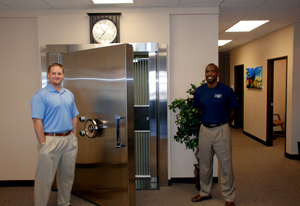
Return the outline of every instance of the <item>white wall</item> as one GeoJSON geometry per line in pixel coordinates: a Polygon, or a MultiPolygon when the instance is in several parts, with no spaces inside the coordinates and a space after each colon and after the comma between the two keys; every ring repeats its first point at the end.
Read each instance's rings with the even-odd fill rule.
{"type": "MultiPolygon", "coordinates": [[[[170,101],[181,98],[185,98],[189,95],[185,92],[191,87],[190,84],[192,83],[199,86],[201,81],[205,79],[205,67],[210,63],[218,64],[218,48],[217,44],[218,40],[218,15],[172,15],[171,18],[171,59],[171,70],[169,74],[171,79],[170,86],[170,101]]],[[[192,177],[194,174],[194,168],[189,166],[197,163],[194,154],[191,150],[186,150],[184,144],[179,144],[173,140],[177,127],[174,123],[176,118],[174,113],[172,112],[170,116],[170,154],[171,164],[169,168],[171,177],[192,177]]],[[[214,172],[217,172],[216,167],[214,172]]]]}
{"type": "MultiPolygon", "coordinates": [[[[200,82],[204,73],[204,65],[210,62],[217,62],[218,48],[217,44],[218,26],[218,16],[219,8],[197,8],[173,9],[167,8],[163,9],[130,9],[106,10],[90,10],[32,11],[1,11],[0,18],[0,47],[8,46],[9,50],[1,50],[1,92],[1,116],[6,118],[1,120],[2,131],[0,149],[1,168],[6,168],[0,170],[0,180],[34,180],[37,157],[36,140],[32,124],[30,108],[30,100],[33,94],[41,87],[40,64],[40,56],[39,47],[46,44],[76,44],[89,43],[89,16],[85,13],[116,12],[121,12],[120,26],[121,34],[120,38],[122,43],[156,42],[168,45],[168,54],[169,88],[172,92],[171,84],[178,84],[185,88],[189,82],[200,82]],[[175,50],[170,42],[170,16],[174,14],[180,14],[172,24],[177,30],[185,18],[195,22],[188,23],[189,29],[186,39],[198,37],[193,43],[186,45],[186,51],[195,54],[196,58],[191,59],[183,64],[178,65],[170,64],[170,57],[175,50]],[[180,74],[180,69],[191,74],[185,79],[172,78],[171,73],[180,74]],[[198,72],[200,78],[195,78],[194,70],[198,72]],[[196,19],[191,18],[190,14],[199,15],[196,19]],[[2,100],[4,96],[6,101],[2,100]]],[[[176,177],[193,177],[192,169],[186,170],[187,167],[192,168],[194,157],[177,143],[173,144],[174,127],[170,128],[175,119],[169,118],[169,163],[176,171],[169,172],[169,178],[176,177]],[[181,156],[191,161],[178,161],[177,156],[181,156]],[[171,156],[171,151],[175,151],[177,157],[171,156]]],[[[168,102],[182,94],[184,89],[169,95],[168,102]]],[[[182,56],[182,52],[176,52],[176,58],[182,56]]]]}
{"type": "MultiPolygon", "coordinates": [[[[298,78],[300,74],[300,62],[299,58],[300,46],[299,38],[300,34],[300,27],[299,24],[291,25],[239,47],[232,50],[230,52],[231,85],[234,85],[234,66],[244,64],[244,68],[262,66],[262,81],[263,87],[261,90],[244,88],[244,131],[266,142],[266,122],[267,80],[267,60],[285,56],[287,56],[287,77],[286,128],[286,152],[289,154],[298,154],[297,145],[297,141],[300,141],[300,124],[298,120],[300,113],[300,99],[299,95],[300,89],[298,78]]],[[[246,76],[244,80],[246,82],[246,76]]]]}
{"type": "Polygon", "coordinates": [[[79,15],[75,14],[73,15],[48,15],[38,16],[38,25],[39,47],[47,44],[89,44],[89,17],[83,13],[79,15]]]}

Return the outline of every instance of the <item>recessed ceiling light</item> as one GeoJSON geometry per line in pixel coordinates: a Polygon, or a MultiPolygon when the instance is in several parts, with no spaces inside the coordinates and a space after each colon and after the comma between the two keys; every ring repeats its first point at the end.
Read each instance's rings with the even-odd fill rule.
{"type": "Polygon", "coordinates": [[[93,4],[118,4],[133,3],[133,0],[91,0],[95,3],[93,4]]]}
{"type": "Polygon", "coordinates": [[[261,20],[257,21],[241,21],[236,24],[227,30],[225,31],[228,32],[248,32],[270,21],[268,20],[261,20]]]}
{"type": "Polygon", "coordinates": [[[232,41],[233,40],[218,40],[218,46],[222,46],[232,41]]]}

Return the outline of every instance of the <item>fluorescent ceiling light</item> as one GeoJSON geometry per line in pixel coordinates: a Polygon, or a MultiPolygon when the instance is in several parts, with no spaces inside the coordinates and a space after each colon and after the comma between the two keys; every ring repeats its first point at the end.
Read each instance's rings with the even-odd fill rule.
{"type": "Polygon", "coordinates": [[[118,4],[129,3],[133,3],[133,0],[91,0],[95,3],[93,4],[118,4]]]}
{"type": "Polygon", "coordinates": [[[218,40],[218,46],[222,46],[232,41],[233,40],[218,40]]]}
{"type": "Polygon", "coordinates": [[[236,24],[227,30],[225,31],[228,32],[248,32],[270,21],[268,20],[262,20],[258,21],[241,21],[236,24]]]}

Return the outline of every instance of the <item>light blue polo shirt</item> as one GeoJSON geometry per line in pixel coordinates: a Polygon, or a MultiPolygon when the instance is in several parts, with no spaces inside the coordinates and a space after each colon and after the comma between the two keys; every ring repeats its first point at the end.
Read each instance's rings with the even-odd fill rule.
{"type": "Polygon", "coordinates": [[[61,92],[55,90],[48,82],[47,86],[41,89],[36,93],[33,96],[31,100],[31,106],[32,118],[37,118],[41,119],[44,127],[44,132],[51,133],[59,133],[69,131],[73,129],[72,118],[76,117],[79,113],[74,100],[74,95],[68,90],[62,87],[61,92]]]}

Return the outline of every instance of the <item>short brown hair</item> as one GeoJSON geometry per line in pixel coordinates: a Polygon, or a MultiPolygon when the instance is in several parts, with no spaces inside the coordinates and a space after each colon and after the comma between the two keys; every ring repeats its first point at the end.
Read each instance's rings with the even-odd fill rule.
{"type": "Polygon", "coordinates": [[[57,66],[61,68],[62,70],[63,75],[64,73],[64,68],[62,64],[56,63],[51,64],[48,68],[48,73],[50,73],[50,69],[55,66],[57,66]]]}

